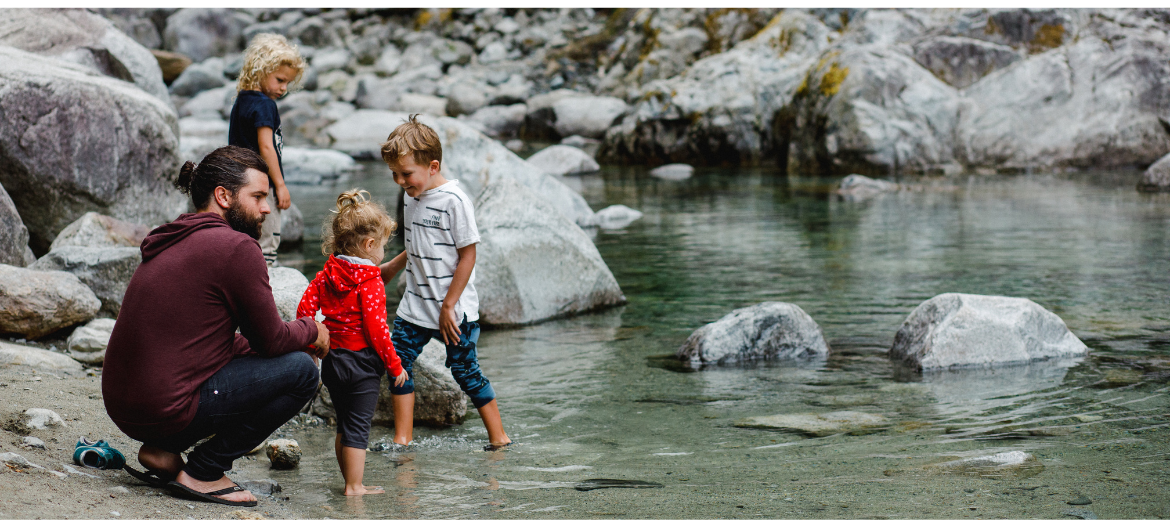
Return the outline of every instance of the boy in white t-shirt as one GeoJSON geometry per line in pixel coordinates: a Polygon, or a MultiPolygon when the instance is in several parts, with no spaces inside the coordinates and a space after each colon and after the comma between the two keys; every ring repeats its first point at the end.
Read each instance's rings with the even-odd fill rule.
{"type": "Polygon", "coordinates": [[[478,321],[478,298],[474,287],[476,244],[480,240],[470,199],[458,186],[458,181],[447,181],[441,173],[442,148],[438,136],[433,129],[417,121],[417,114],[393,131],[381,148],[382,157],[392,172],[395,181],[405,190],[403,229],[405,251],[380,267],[383,279],[388,281],[405,268],[406,289],[393,324],[392,342],[410,378],[401,386],[392,386],[395,430],[394,443],[405,445],[412,441],[414,394],[413,363],[430,339],[437,336],[446,345],[447,365],[458,384],[477,408],[487,430],[490,443],[483,448],[490,452],[512,443],[503,428],[493,389],[481,372],[476,357],[476,347],[480,333],[478,321]]]}

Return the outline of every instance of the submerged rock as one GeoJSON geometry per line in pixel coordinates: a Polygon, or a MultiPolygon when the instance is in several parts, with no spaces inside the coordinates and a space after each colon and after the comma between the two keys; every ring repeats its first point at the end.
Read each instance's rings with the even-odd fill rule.
{"type": "Polygon", "coordinates": [[[724,364],[752,360],[809,358],[828,356],[829,348],[818,324],[797,305],[781,302],[766,302],[752,306],[735,310],[717,321],[697,329],[679,349],[676,355],[679,359],[692,365],[724,364]]]}
{"type": "Polygon", "coordinates": [[[844,178],[839,184],[836,193],[846,200],[851,202],[867,200],[882,193],[894,191],[898,190],[898,185],[884,180],[874,179],[857,174],[853,174],[844,178]]]}
{"type": "Polygon", "coordinates": [[[607,207],[595,213],[592,222],[595,225],[603,229],[621,229],[626,227],[643,216],[642,212],[621,204],[615,204],[607,207]]]}
{"type": "Polygon", "coordinates": [[[136,269],[141,263],[141,253],[138,247],[98,247],[64,246],[53,250],[30,265],[29,269],[44,271],[62,271],[74,274],[80,281],[88,286],[101,302],[100,315],[104,317],[117,316],[128,285],[136,269]]]}
{"type": "Polygon", "coordinates": [[[578,148],[565,145],[552,145],[538,152],[527,159],[528,163],[538,168],[546,174],[560,176],[594,172],[599,170],[600,166],[590,155],[578,148]]]}
{"type": "Polygon", "coordinates": [[[69,246],[100,247],[129,247],[138,248],[151,229],[147,226],[124,221],[94,212],[88,212],[82,217],[65,227],[52,242],[50,249],[56,249],[69,246]]]}
{"type": "Polygon", "coordinates": [[[87,286],[71,273],[58,271],[40,271],[0,264],[0,333],[21,335],[30,339],[35,339],[74,324],[91,321],[103,304],[87,286]]]}
{"type": "Polygon", "coordinates": [[[684,180],[693,176],[694,171],[694,167],[687,164],[676,163],[674,164],[669,164],[657,167],[649,171],[652,176],[667,180],[684,180]]]}
{"type": "Polygon", "coordinates": [[[887,428],[891,423],[884,417],[879,415],[852,411],[836,411],[838,412],[818,413],[784,414],[768,416],[749,417],[736,422],[736,427],[771,429],[802,434],[807,436],[820,437],[841,433],[856,435],[871,433],[887,428]]]}
{"type": "Polygon", "coordinates": [[[598,489],[619,488],[647,489],[648,488],[662,488],[663,484],[654,482],[638,480],[614,479],[587,479],[573,486],[577,491],[589,491],[598,489]]]}
{"type": "Polygon", "coordinates": [[[40,370],[52,370],[79,371],[83,368],[81,364],[66,355],[49,351],[44,349],[4,342],[0,341],[0,365],[15,365],[28,367],[40,370]]]}
{"type": "Polygon", "coordinates": [[[269,442],[265,450],[266,455],[270,461],[272,469],[283,470],[293,469],[298,466],[302,456],[302,452],[298,442],[292,439],[276,439],[269,442]]]}
{"type": "Polygon", "coordinates": [[[251,492],[255,495],[269,496],[282,490],[281,486],[276,480],[270,479],[260,479],[258,480],[251,480],[239,482],[239,486],[251,492]]]}
{"type": "Polygon", "coordinates": [[[552,204],[514,181],[497,180],[489,184],[477,201],[476,215],[482,239],[477,249],[476,285],[480,296],[480,322],[507,326],[525,324],[625,303],[625,298],[613,275],[590,238],[577,225],[561,216],[552,204]]]}
{"type": "Polygon", "coordinates": [[[889,355],[891,359],[903,362],[906,366],[925,371],[950,368],[1022,363],[1052,358],[1084,356],[1089,350],[1067,327],[1059,317],[1029,299],[998,296],[947,293],[934,297],[919,305],[904,322],[897,333],[889,355]]]}
{"type": "Polygon", "coordinates": [[[104,360],[105,351],[108,345],[115,323],[115,319],[99,318],[75,329],[68,339],[67,348],[70,356],[81,362],[93,365],[101,365],[104,360]]]}
{"type": "Polygon", "coordinates": [[[1044,466],[1034,455],[1021,451],[1011,451],[982,456],[973,457],[931,465],[928,468],[941,473],[970,475],[990,478],[1023,477],[1032,476],[1043,471],[1044,466]]]}
{"type": "MultiPolygon", "coordinates": [[[[445,347],[439,340],[431,339],[413,365],[415,392],[414,422],[418,424],[437,426],[445,426],[462,423],[468,410],[466,397],[445,365],[446,358],[445,347]]],[[[392,379],[388,376],[382,379],[380,395],[373,420],[376,425],[393,425],[394,419],[391,389],[392,379]]],[[[312,405],[312,412],[320,417],[336,418],[336,412],[327,388],[322,386],[312,405]]]]}

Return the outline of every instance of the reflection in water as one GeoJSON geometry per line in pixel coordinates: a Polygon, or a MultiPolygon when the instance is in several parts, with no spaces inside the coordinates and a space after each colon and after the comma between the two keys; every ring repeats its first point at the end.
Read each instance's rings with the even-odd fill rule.
{"type": "MultiPolygon", "coordinates": [[[[594,209],[622,203],[645,214],[622,232],[598,230],[594,239],[630,302],[625,307],[514,329],[484,330],[478,359],[498,392],[502,418],[517,446],[504,453],[485,454],[486,433],[474,412],[460,425],[445,429],[416,428],[414,453],[370,456],[366,474],[371,484],[385,484],[392,500],[365,499],[365,516],[400,517],[863,517],[1052,516],[1071,490],[1094,496],[1093,512],[1099,516],[1149,517],[1170,514],[1164,458],[1170,451],[1165,364],[1170,318],[1163,310],[1170,278],[1170,199],[1135,193],[1136,173],[1071,176],[970,177],[912,180],[946,187],[892,193],[858,204],[831,197],[832,180],[778,177],[761,170],[699,170],[693,178],[673,183],[654,179],[639,169],[610,169],[573,180],[594,209]],[[895,332],[914,306],[944,291],[1028,297],[1058,314],[1094,352],[1089,358],[974,371],[902,375],[885,357],[895,332]],[[691,332],[737,308],[773,300],[798,304],[820,324],[834,354],[808,364],[749,364],[683,371],[670,357],[691,332]],[[884,416],[893,427],[872,435],[807,438],[790,433],[733,428],[736,421],[750,416],[848,411],[884,416]],[[993,481],[978,473],[913,471],[948,459],[1024,451],[1048,468],[993,481]],[[589,480],[660,482],[661,488],[572,489],[589,480]]],[[[380,171],[293,195],[310,229],[299,266],[310,276],[320,267],[319,242],[312,233],[341,190],[360,185],[389,205],[398,190],[380,171]]],[[[332,434],[296,433],[306,454],[297,480],[286,485],[302,503],[328,502],[343,512],[344,499],[319,491],[340,481],[332,457],[332,434]]],[[[376,427],[372,440],[389,435],[389,429],[376,427]]]]}

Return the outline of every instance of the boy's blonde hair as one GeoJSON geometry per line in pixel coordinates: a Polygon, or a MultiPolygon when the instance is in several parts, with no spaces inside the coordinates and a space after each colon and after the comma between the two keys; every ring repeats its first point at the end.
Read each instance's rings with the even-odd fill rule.
{"type": "Polygon", "coordinates": [[[259,90],[261,81],[282,66],[288,66],[296,70],[296,75],[290,83],[290,91],[292,86],[300,82],[307,64],[300,54],[298,48],[283,36],[271,33],[261,33],[254,36],[245,52],[244,63],[238,80],[237,91],[246,90],[259,90]]]}
{"type": "Polygon", "coordinates": [[[402,157],[411,154],[414,161],[418,165],[426,167],[433,161],[442,162],[442,149],[439,137],[433,129],[417,120],[418,114],[411,114],[405,122],[394,129],[381,147],[381,154],[384,161],[387,165],[392,167],[400,162],[402,157]]]}
{"type": "Polygon", "coordinates": [[[327,218],[322,227],[322,251],[324,255],[339,254],[353,256],[361,256],[360,244],[367,236],[380,240],[390,237],[396,230],[397,225],[381,205],[369,199],[369,192],[361,189],[353,189],[339,195],[333,215],[327,218]]]}

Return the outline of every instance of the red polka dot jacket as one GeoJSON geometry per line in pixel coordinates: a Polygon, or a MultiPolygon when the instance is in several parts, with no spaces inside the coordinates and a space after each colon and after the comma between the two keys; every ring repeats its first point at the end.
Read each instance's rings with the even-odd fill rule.
{"type": "Polygon", "coordinates": [[[354,352],[373,346],[384,362],[391,377],[397,377],[402,371],[401,362],[393,347],[387,320],[385,287],[378,267],[351,263],[331,255],[310,284],[298,306],[297,317],[315,316],[319,308],[325,317],[324,323],[330,332],[330,349],[344,348],[354,352]]]}

